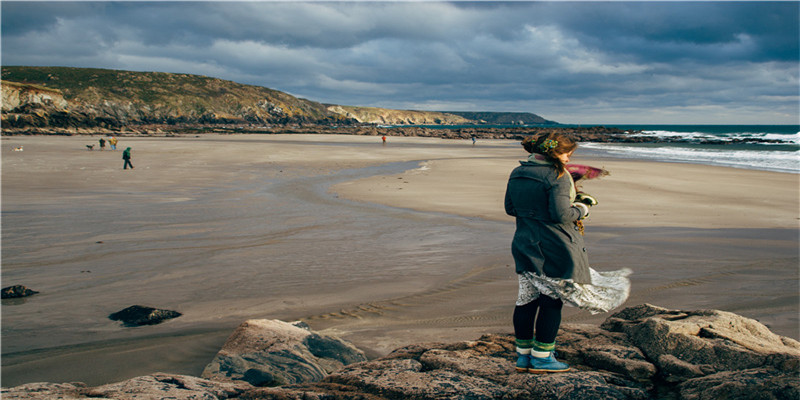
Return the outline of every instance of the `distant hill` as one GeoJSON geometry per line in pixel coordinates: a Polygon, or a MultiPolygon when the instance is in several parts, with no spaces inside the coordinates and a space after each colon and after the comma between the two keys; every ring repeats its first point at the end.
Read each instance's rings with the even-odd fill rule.
{"type": "Polygon", "coordinates": [[[467,112],[399,110],[380,108],[332,105],[328,105],[328,110],[359,121],[363,123],[394,125],[546,125],[559,124],[554,121],[547,120],[533,113],[511,112],[467,112]]]}
{"type": "Polygon", "coordinates": [[[521,124],[554,124],[532,113],[414,111],[325,104],[295,97],[277,90],[198,75],[155,72],[141,72],[88,68],[3,66],[2,71],[2,125],[4,129],[34,127],[108,128],[148,124],[193,124],[210,125],[219,124],[274,125],[291,124],[341,125],[359,124],[414,125],[521,124]]]}
{"type": "Polygon", "coordinates": [[[472,124],[476,122],[466,118],[452,114],[434,111],[396,110],[381,108],[333,105],[328,105],[328,110],[341,115],[351,118],[363,123],[394,125],[447,125],[472,124]]]}
{"type": "Polygon", "coordinates": [[[2,67],[2,80],[30,85],[27,90],[32,92],[43,87],[60,91],[68,106],[49,111],[46,104],[32,104],[25,101],[30,96],[22,96],[20,101],[7,103],[4,99],[19,97],[11,92],[21,86],[3,85],[3,113],[24,112],[33,108],[43,111],[65,112],[72,115],[67,122],[106,125],[123,125],[145,123],[254,123],[258,124],[313,123],[347,123],[346,117],[330,112],[320,103],[298,98],[276,90],[197,75],[62,67],[2,67]]]}
{"type": "Polygon", "coordinates": [[[525,112],[472,112],[450,111],[442,111],[445,113],[459,116],[480,124],[497,125],[549,125],[558,124],[558,122],[547,120],[536,114],[525,112]]]}

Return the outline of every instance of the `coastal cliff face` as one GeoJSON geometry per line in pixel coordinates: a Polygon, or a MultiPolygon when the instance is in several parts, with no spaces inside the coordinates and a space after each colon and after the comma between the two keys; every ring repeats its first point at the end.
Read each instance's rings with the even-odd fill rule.
{"type": "Polygon", "coordinates": [[[248,321],[238,328],[204,372],[204,378],[159,373],[92,388],[79,383],[36,383],[1,389],[3,399],[173,398],[178,399],[340,399],[355,400],[422,399],[673,399],[800,399],[800,342],[776,335],[757,321],[719,310],[681,311],[644,304],[623,310],[609,317],[601,326],[565,324],[557,337],[559,358],[569,363],[573,370],[564,373],[540,375],[516,372],[514,368],[515,352],[513,336],[509,334],[487,334],[474,341],[450,343],[428,343],[406,346],[376,360],[364,361],[361,352],[343,341],[311,331],[302,324],[260,320],[248,321]]]}
{"type": "Polygon", "coordinates": [[[338,126],[358,124],[402,125],[528,124],[556,124],[531,113],[508,113],[490,112],[474,113],[401,110],[324,104],[300,98],[272,89],[197,75],[154,72],[140,72],[84,68],[7,66],[2,68],[3,105],[2,112],[2,125],[5,133],[78,133],[78,128],[93,133],[109,130],[134,130],[141,125],[204,126],[232,125],[240,128],[255,127],[262,129],[270,125],[297,125],[338,126]]]}
{"type": "Polygon", "coordinates": [[[355,122],[329,111],[322,104],[294,97],[275,90],[196,75],[56,67],[2,67],[4,105],[3,110],[3,127],[13,128],[30,126],[71,127],[118,127],[141,124],[286,124],[290,123],[345,124],[355,122]],[[33,97],[25,95],[36,90],[62,93],[60,101],[51,103],[38,101],[33,97]],[[33,113],[39,118],[25,118],[33,113]],[[6,106],[6,96],[10,100],[6,106]]]}
{"type": "Polygon", "coordinates": [[[4,82],[1,87],[2,91],[2,112],[9,112],[25,105],[39,105],[43,107],[49,107],[62,110],[68,108],[68,102],[63,98],[63,94],[59,90],[33,85],[26,85],[13,82],[4,82]]]}
{"type": "Polygon", "coordinates": [[[361,123],[388,125],[446,125],[473,124],[475,121],[456,115],[447,113],[431,111],[395,110],[382,108],[329,105],[328,110],[337,114],[354,119],[361,123]]]}

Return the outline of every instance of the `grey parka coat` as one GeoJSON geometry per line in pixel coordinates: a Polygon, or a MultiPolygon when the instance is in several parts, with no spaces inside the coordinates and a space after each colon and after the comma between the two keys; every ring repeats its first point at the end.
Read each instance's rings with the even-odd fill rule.
{"type": "Polygon", "coordinates": [[[505,209],[507,214],[516,217],[516,230],[512,244],[512,252],[515,262],[517,274],[528,271],[544,276],[556,278],[571,279],[578,283],[591,283],[588,260],[583,237],[574,222],[584,217],[582,209],[573,205],[572,190],[573,181],[566,171],[559,179],[556,169],[552,165],[525,161],[510,174],[505,197],[505,209]]]}

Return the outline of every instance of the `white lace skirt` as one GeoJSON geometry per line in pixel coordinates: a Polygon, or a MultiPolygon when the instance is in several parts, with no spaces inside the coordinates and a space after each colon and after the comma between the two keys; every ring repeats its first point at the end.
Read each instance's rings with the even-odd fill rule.
{"type": "Polygon", "coordinates": [[[586,310],[593,314],[607,312],[620,306],[628,298],[630,290],[630,281],[627,277],[633,272],[626,268],[620,270],[599,272],[590,267],[591,284],[581,283],[576,283],[570,279],[564,279],[541,276],[531,272],[525,272],[518,274],[519,280],[519,293],[516,305],[524,305],[538,298],[540,294],[559,299],[570,305],[586,310]]]}

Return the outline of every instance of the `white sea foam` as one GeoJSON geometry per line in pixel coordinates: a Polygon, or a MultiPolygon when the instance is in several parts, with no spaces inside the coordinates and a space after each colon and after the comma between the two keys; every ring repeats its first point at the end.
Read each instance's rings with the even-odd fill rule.
{"type": "Polygon", "coordinates": [[[695,148],[668,146],[658,146],[652,147],[623,145],[603,143],[582,143],[581,147],[596,150],[615,157],[644,159],[671,162],[693,163],[724,166],[748,169],[753,169],[795,173],[800,173],[800,150],[792,151],[746,150],[695,148]]]}
{"type": "MultiPolygon", "coordinates": [[[[728,141],[753,139],[754,140],[776,140],[781,142],[775,144],[800,144],[800,132],[793,134],[765,133],[763,132],[739,132],[719,134],[714,134],[706,132],[682,132],[662,130],[647,130],[640,133],[629,134],[629,136],[638,136],[655,137],[664,139],[669,138],[676,138],[689,141],[698,141],[711,140],[727,142],[728,141]]],[[[769,145],[769,143],[760,143],[762,144],[769,145]]]]}

